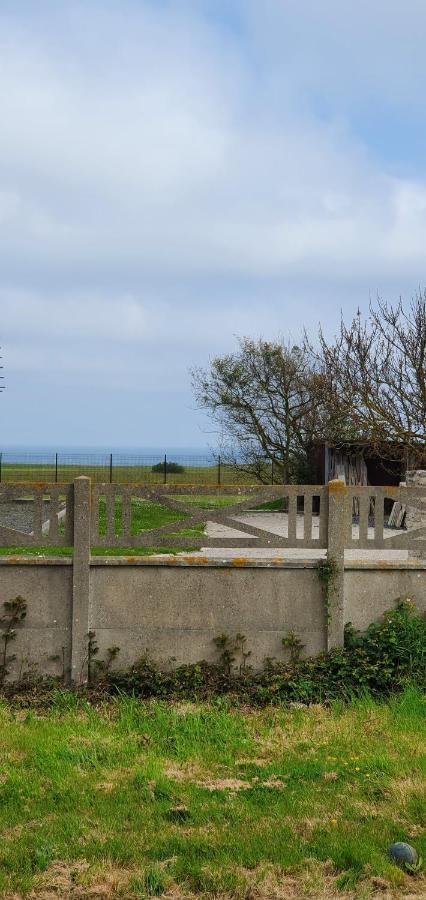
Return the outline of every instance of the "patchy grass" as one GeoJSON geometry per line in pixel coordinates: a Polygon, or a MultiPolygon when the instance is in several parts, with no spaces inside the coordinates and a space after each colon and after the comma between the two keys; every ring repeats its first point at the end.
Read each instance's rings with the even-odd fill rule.
{"type": "Polygon", "coordinates": [[[393,840],[409,840],[425,857],[424,818],[424,772],[425,704],[420,692],[412,689],[380,706],[368,698],[345,706],[234,711],[229,705],[142,703],[125,697],[96,708],[72,694],[57,693],[52,708],[41,713],[0,705],[0,897],[115,897],[140,898],[149,896],[261,898],[396,897],[423,897],[426,887],[422,874],[407,876],[387,860],[386,849],[393,840]]]}

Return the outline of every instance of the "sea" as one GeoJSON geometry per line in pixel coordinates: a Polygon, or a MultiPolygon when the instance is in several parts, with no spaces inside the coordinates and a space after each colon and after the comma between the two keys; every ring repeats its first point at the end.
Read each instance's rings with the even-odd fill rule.
{"type": "Polygon", "coordinates": [[[175,445],[134,447],[78,446],[14,446],[0,445],[1,460],[5,463],[19,463],[30,462],[50,464],[58,456],[59,461],[69,460],[76,464],[83,464],[87,463],[100,464],[109,462],[111,455],[116,463],[125,464],[128,460],[130,464],[138,460],[147,462],[164,460],[165,455],[169,461],[202,463],[207,464],[214,461],[217,457],[219,452],[208,446],[173,446],[175,445]]]}

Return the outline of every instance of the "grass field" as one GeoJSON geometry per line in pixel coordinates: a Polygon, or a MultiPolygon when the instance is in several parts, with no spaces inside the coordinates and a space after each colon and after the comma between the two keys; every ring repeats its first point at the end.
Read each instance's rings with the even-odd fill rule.
{"type": "Polygon", "coordinates": [[[115,483],[124,483],[165,484],[219,484],[233,484],[256,483],[256,477],[240,472],[233,466],[222,464],[219,471],[217,464],[207,465],[185,464],[183,473],[175,473],[167,472],[166,479],[162,472],[152,472],[152,465],[113,465],[112,474],[108,465],[82,465],[60,464],[56,472],[55,464],[35,463],[2,463],[1,470],[1,480],[6,483],[25,482],[50,482],[69,483],[82,474],[90,477],[94,482],[107,483],[111,480],[115,483]]]}
{"type": "Polygon", "coordinates": [[[366,699],[345,707],[248,710],[234,710],[223,703],[212,705],[145,703],[123,697],[97,708],[71,694],[58,694],[51,710],[33,711],[0,705],[0,898],[100,897],[142,898],[147,896],[264,898],[393,897],[425,897],[426,883],[421,873],[408,877],[387,860],[386,849],[393,840],[407,840],[425,855],[424,820],[424,773],[425,703],[418,691],[410,689],[384,706],[366,699]]]}

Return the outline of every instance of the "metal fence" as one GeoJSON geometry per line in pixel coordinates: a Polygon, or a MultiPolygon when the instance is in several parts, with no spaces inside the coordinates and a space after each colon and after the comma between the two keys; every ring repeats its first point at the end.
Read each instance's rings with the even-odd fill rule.
{"type": "MultiPolygon", "coordinates": [[[[258,473],[228,463],[218,454],[191,455],[187,454],[137,454],[114,452],[109,453],[51,452],[0,451],[0,483],[20,483],[40,481],[54,483],[71,483],[78,476],[89,476],[94,483],[188,484],[211,484],[222,485],[240,483],[259,483],[258,473]]],[[[269,461],[265,461],[261,480],[272,485],[278,481],[278,473],[269,461]]]]}

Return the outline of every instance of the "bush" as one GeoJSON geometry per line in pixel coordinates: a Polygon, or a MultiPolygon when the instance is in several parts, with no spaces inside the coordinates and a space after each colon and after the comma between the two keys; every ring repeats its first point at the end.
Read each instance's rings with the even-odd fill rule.
{"type": "Polygon", "coordinates": [[[325,702],[337,699],[345,699],[368,692],[379,699],[403,688],[409,681],[415,682],[422,688],[426,686],[426,621],[418,614],[410,601],[400,601],[395,609],[385,614],[381,623],[370,625],[365,633],[358,632],[349,624],[345,630],[345,646],[314,657],[299,659],[295,653],[289,663],[267,660],[262,672],[254,673],[248,668],[241,667],[236,671],[232,671],[228,661],[224,662],[222,652],[218,665],[204,661],[191,665],[181,666],[172,671],[164,671],[146,657],[126,671],[108,673],[106,687],[108,691],[124,691],[140,697],[207,699],[220,695],[229,694],[240,701],[264,705],[273,702],[325,702]]]}
{"type": "Polygon", "coordinates": [[[185,468],[182,465],[172,461],[168,461],[166,462],[162,461],[152,466],[152,473],[159,473],[164,474],[165,470],[167,474],[181,474],[185,472],[185,468]]]}
{"type": "MultiPolygon", "coordinates": [[[[301,642],[291,631],[282,642],[290,658],[287,662],[267,658],[262,672],[253,672],[247,664],[250,655],[244,635],[220,635],[214,641],[218,654],[218,663],[204,661],[180,666],[172,670],[162,669],[146,655],[126,670],[111,671],[108,660],[97,665],[95,682],[88,690],[89,696],[98,699],[124,693],[143,699],[154,698],[168,700],[213,700],[227,696],[231,702],[261,706],[279,703],[327,703],[337,699],[346,700],[368,693],[378,700],[402,690],[411,681],[423,691],[426,687],[426,621],[416,610],[412,602],[402,599],[393,610],[386,613],[380,623],[371,625],[364,633],[355,630],[350,623],[346,626],[344,647],[334,649],[315,657],[300,658],[301,642]]],[[[9,698],[15,697],[26,706],[45,705],[57,701],[58,691],[62,690],[60,679],[35,678],[28,673],[19,683],[3,683],[1,693],[9,698]]],[[[119,648],[110,648],[109,653],[117,654],[119,648]]]]}

